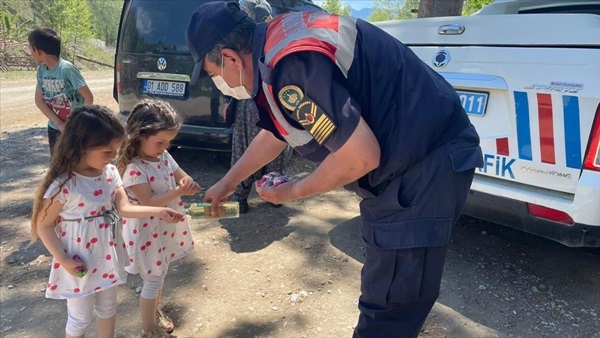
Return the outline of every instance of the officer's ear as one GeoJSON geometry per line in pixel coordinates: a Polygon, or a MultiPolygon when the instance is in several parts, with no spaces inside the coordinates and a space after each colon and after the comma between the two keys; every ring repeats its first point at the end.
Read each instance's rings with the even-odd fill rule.
{"type": "Polygon", "coordinates": [[[226,62],[233,63],[238,69],[242,70],[243,68],[243,61],[241,55],[237,52],[232,49],[228,48],[223,48],[221,53],[223,57],[223,62],[226,62]]]}

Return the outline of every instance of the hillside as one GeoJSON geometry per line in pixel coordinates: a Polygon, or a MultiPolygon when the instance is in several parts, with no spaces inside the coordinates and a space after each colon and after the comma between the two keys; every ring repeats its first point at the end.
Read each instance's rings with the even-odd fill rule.
{"type": "MultiPolygon", "coordinates": [[[[88,0],[46,0],[42,2],[38,0],[0,0],[0,69],[4,71],[33,69],[36,63],[31,59],[27,36],[29,32],[37,27],[48,26],[58,31],[62,38],[63,42],[61,57],[74,62],[76,66],[82,69],[96,69],[110,67],[113,62],[114,48],[107,46],[105,42],[94,37],[93,31],[103,31],[98,25],[107,20],[100,18],[107,15],[101,8],[90,6],[95,3],[88,0]],[[81,12],[89,13],[88,21],[83,21],[83,28],[74,25],[62,27],[57,27],[51,23],[62,21],[50,17],[52,12],[67,5],[76,7],[70,17],[79,15],[78,9],[83,5],[81,12]]],[[[110,12],[111,17],[119,14],[121,4],[118,0],[102,2],[103,7],[108,4],[114,10],[110,12]]],[[[68,20],[67,14],[61,13],[68,20]]]]}
{"type": "Polygon", "coordinates": [[[0,9],[3,11],[7,11],[12,14],[19,13],[23,19],[34,21],[34,17],[33,10],[31,4],[32,0],[0,0],[0,9]]]}

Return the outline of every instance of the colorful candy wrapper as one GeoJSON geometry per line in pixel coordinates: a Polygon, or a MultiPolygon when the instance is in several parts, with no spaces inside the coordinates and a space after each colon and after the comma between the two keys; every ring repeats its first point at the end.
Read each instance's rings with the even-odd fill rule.
{"type": "MultiPolygon", "coordinates": [[[[87,270],[84,264],[79,266],[78,265],[75,269],[76,274],[80,277],[83,277],[87,274],[87,270]]],[[[74,255],[72,258],[74,261],[83,263],[83,261],[79,255],[74,255]]]]}
{"type": "Polygon", "coordinates": [[[281,184],[285,183],[289,181],[288,177],[285,173],[271,172],[262,177],[260,181],[257,182],[258,187],[263,187],[261,186],[270,187],[276,187],[281,184]]]}

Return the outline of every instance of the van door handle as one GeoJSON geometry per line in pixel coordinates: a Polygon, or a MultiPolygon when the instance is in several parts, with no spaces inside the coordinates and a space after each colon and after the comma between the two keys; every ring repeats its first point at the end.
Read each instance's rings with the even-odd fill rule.
{"type": "Polygon", "coordinates": [[[458,35],[462,34],[465,30],[464,26],[460,24],[451,24],[447,25],[443,25],[438,28],[438,34],[441,35],[458,35]]]}
{"type": "Polygon", "coordinates": [[[455,87],[477,89],[482,90],[495,90],[508,91],[508,86],[506,80],[500,76],[479,74],[458,73],[446,72],[439,72],[449,83],[455,87]]]}

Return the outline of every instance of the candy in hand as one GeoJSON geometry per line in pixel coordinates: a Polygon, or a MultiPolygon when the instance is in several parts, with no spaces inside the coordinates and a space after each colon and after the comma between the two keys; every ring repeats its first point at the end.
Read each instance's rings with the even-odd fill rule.
{"type": "Polygon", "coordinates": [[[285,174],[281,174],[277,172],[273,171],[263,176],[260,181],[257,182],[258,187],[276,187],[281,184],[288,182],[288,176],[285,174]]]}
{"type": "MultiPolygon", "coordinates": [[[[84,265],[80,265],[75,268],[75,272],[79,277],[83,277],[87,274],[87,270],[84,265]]],[[[71,258],[75,261],[84,263],[83,262],[80,256],[78,255],[75,255],[71,258]]]]}
{"type": "Polygon", "coordinates": [[[84,277],[87,273],[87,269],[83,266],[77,266],[75,270],[76,274],[81,277],[84,277]]]}

